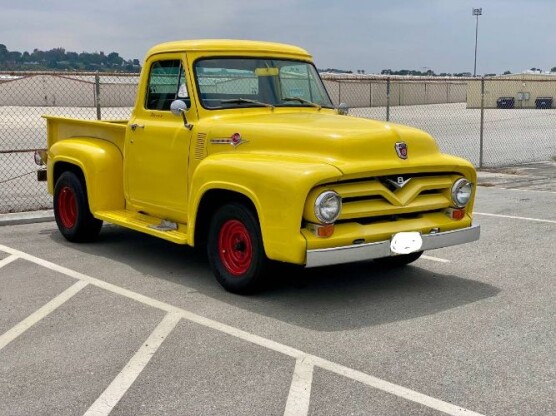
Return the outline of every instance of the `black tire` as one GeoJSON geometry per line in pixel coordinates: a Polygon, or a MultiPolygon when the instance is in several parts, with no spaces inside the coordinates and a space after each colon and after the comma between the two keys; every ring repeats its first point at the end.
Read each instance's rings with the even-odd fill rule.
{"type": "Polygon", "coordinates": [[[377,264],[381,266],[388,267],[402,267],[407,265],[415,261],[420,258],[423,253],[423,251],[413,253],[382,258],[372,260],[377,264]]]}
{"type": "Polygon", "coordinates": [[[56,183],[54,193],[54,211],[56,222],[61,233],[68,241],[75,242],[87,242],[95,240],[99,233],[102,226],[102,221],[93,217],[90,211],[85,184],[81,180],[75,173],[67,171],[61,174],[56,183]]]}
{"type": "Polygon", "coordinates": [[[229,203],[218,209],[211,220],[207,244],[207,253],[211,268],[218,282],[228,291],[233,293],[244,294],[252,293],[261,289],[263,281],[263,275],[268,262],[264,249],[259,223],[254,213],[242,204],[238,203],[229,203]]]}

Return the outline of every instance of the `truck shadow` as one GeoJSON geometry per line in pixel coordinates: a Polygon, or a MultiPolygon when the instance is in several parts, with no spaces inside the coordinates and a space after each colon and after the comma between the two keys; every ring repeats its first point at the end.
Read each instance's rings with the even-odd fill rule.
{"type": "MultiPolygon", "coordinates": [[[[248,296],[234,295],[223,290],[213,276],[205,256],[190,248],[176,245],[138,233],[112,226],[105,226],[97,244],[72,244],[65,241],[56,230],[49,230],[51,237],[57,243],[85,253],[125,264],[143,275],[147,275],[183,286],[189,294],[192,289],[208,297],[244,310],[311,330],[328,332],[348,330],[417,318],[448,310],[496,296],[501,290],[494,286],[463,277],[437,273],[426,269],[427,260],[420,260],[412,265],[399,269],[387,269],[378,267],[371,262],[309,269],[294,266],[275,264],[268,273],[269,283],[263,292],[248,296]]],[[[173,304],[171,299],[159,299],[173,304]]]]}

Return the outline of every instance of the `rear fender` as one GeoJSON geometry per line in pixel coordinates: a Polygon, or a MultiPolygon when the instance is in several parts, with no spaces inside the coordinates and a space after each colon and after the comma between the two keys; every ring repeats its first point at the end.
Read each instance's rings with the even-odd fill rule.
{"type": "Polygon", "coordinates": [[[125,209],[125,201],[123,189],[123,161],[121,152],[116,145],[104,140],[92,138],[72,138],[59,141],[52,145],[48,152],[48,158],[47,169],[49,193],[53,194],[55,182],[61,173],[66,170],[63,164],[70,164],[78,167],[82,172],[85,179],[89,204],[92,214],[97,211],[121,209],[125,209]]]}

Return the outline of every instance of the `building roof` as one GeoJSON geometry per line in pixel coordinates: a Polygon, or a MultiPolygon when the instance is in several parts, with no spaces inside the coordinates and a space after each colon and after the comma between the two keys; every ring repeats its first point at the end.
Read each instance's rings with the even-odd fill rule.
{"type": "Polygon", "coordinates": [[[500,75],[495,78],[509,79],[528,80],[550,80],[554,81],[556,78],[556,73],[540,73],[524,72],[520,73],[500,75]]]}

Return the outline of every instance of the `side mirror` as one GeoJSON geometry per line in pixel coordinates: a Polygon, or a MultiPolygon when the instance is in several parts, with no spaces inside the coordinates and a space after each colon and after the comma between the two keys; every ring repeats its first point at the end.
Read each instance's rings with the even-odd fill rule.
{"type": "Polygon", "coordinates": [[[182,117],[184,124],[185,127],[190,130],[192,129],[193,125],[187,122],[187,119],[185,114],[187,110],[187,104],[183,101],[178,99],[173,101],[172,102],[170,106],[170,110],[173,115],[182,117]]]}
{"type": "Polygon", "coordinates": [[[337,109],[339,115],[347,115],[349,111],[349,108],[347,104],[345,103],[340,103],[337,109]]]}

